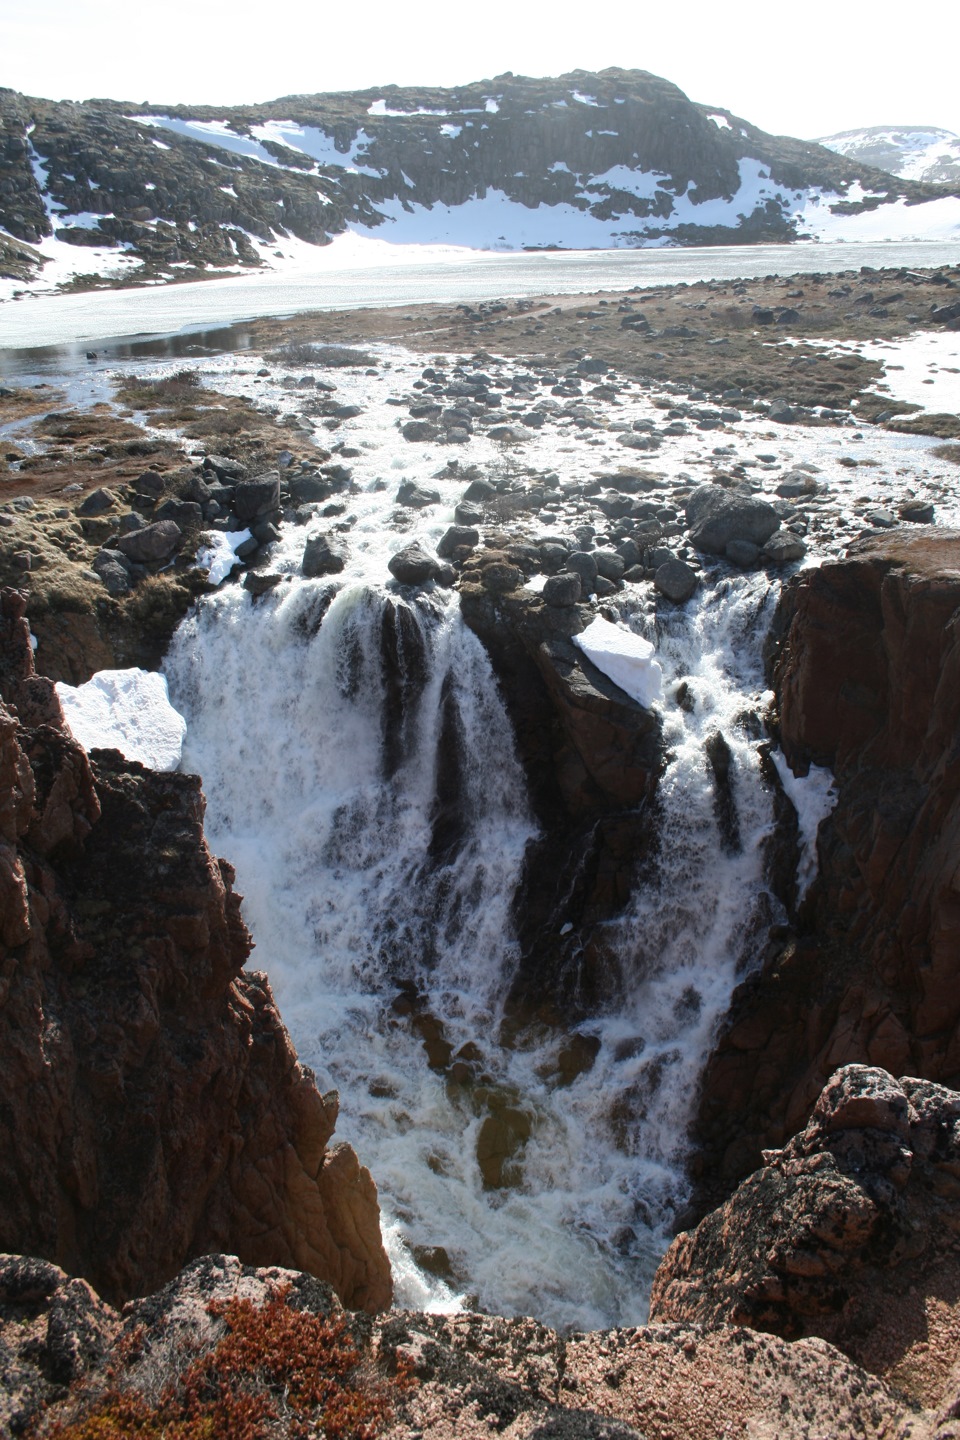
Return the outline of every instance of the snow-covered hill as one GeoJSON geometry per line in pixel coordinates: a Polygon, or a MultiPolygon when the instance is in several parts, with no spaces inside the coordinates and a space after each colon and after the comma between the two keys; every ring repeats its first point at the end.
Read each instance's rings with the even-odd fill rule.
{"type": "Polygon", "coordinates": [[[346,232],[399,244],[442,244],[489,250],[748,244],[799,239],[896,240],[960,238],[960,195],[904,179],[811,143],[770,135],[721,107],[696,104],[669,82],[643,71],[613,69],[540,80],[508,75],[451,90],[413,87],[287,97],[266,104],[236,108],[137,106],[117,102],[53,103],[0,89],[0,275],[33,289],[101,280],[124,284],[187,278],[214,269],[287,266],[291,247],[323,245],[346,232]]]}
{"type": "Polygon", "coordinates": [[[862,161],[899,177],[915,181],[956,186],[960,185],[960,135],[945,129],[920,126],[916,127],[876,127],[842,132],[820,139],[818,143],[850,159],[862,161]]]}

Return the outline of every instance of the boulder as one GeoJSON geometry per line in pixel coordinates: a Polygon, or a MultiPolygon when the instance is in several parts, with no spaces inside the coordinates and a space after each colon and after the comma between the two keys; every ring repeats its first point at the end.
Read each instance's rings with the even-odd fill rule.
{"type": "Polygon", "coordinates": [[[412,442],[427,442],[436,438],[439,432],[437,426],[425,420],[410,420],[403,425],[401,432],[405,440],[412,442]]]}
{"type": "Polygon", "coordinates": [[[668,560],[657,568],[654,578],[654,583],[657,591],[676,604],[682,604],[691,598],[697,589],[698,579],[696,571],[679,559],[668,560]]]}
{"type": "Polygon", "coordinates": [[[268,516],[280,509],[280,478],[279,471],[268,471],[249,481],[242,481],[236,485],[233,504],[238,520],[247,525],[259,518],[268,516]]]}
{"type": "Polygon", "coordinates": [[[135,563],[151,565],[166,562],[176,553],[182,542],[182,532],[174,520],[161,520],[129,534],[119,537],[117,544],[120,551],[135,563]]]}
{"type": "Polygon", "coordinates": [[[803,558],[807,549],[805,542],[798,536],[788,533],[780,533],[773,536],[763,547],[760,553],[761,560],[766,564],[781,565],[791,563],[803,558]]]}
{"type": "Polygon", "coordinates": [[[92,567],[111,596],[121,596],[129,593],[132,587],[131,577],[126,567],[121,561],[120,553],[116,551],[101,550],[94,559],[92,567]]]}
{"type": "Polygon", "coordinates": [[[627,567],[623,558],[616,551],[610,550],[598,549],[591,553],[597,568],[598,574],[611,581],[617,581],[621,579],[627,567]]]}
{"type": "Polygon", "coordinates": [[[436,557],[428,552],[420,542],[413,542],[392,556],[388,563],[388,567],[392,575],[402,584],[421,585],[433,579],[438,568],[436,557]]]}
{"type": "Polygon", "coordinates": [[[116,502],[115,497],[109,489],[103,488],[98,488],[85,497],[77,508],[77,514],[84,517],[91,517],[103,514],[114,508],[116,502]]]}
{"type": "Polygon", "coordinates": [[[165,492],[167,482],[164,476],[152,468],[142,472],[135,482],[135,489],[139,494],[153,498],[157,498],[165,492]]]}
{"type": "Polygon", "coordinates": [[[748,569],[757,564],[760,554],[760,548],[752,542],[745,540],[732,540],[727,543],[724,553],[727,560],[742,569],[748,569]]]}
{"type": "Polygon", "coordinates": [[[313,578],[342,572],[349,558],[349,552],[346,543],[336,534],[324,534],[311,537],[306,544],[301,566],[302,573],[305,577],[313,578]]]}
{"type": "Polygon", "coordinates": [[[746,540],[761,547],[780,527],[780,518],[769,503],[746,492],[726,489],[712,484],[706,484],[697,488],[688,499],[686,505],[686,518],[693,544],[701,551],[722,556],[730,540],[746,540]]]}
{"type": "Polygon", "coordinates": [[[437,545],[437,554],[444,559],[450,559],[459,548],[473,548],[479,544],[480,536],[479,532],[475,527],[463,525],[452,525],[445,533],[437,545]]]}
{"type": "Polygon", "coordinates": [[[545,583],[542,592],[545,602],[549,605],[557,607],[566,607],[574,605],[580,600],[582,587],[580,574],[574,572],[562,572],[548,578],[545,583]]]}
{"type": "Polygon", "coordinates": [[[400,486],[396,497],[397,503],[410,508],[421,509],[441,502],[440,491],[405,480],[400,486]]]}
{"type": "Polygon", "coordinates": [[[567,554],[564,561],[565,570],[577,573],[581,577],[583,592],[590,595],[595,589],[598,572],[597,563],[594,552],[580,551],[574,551],[567,554]]]}

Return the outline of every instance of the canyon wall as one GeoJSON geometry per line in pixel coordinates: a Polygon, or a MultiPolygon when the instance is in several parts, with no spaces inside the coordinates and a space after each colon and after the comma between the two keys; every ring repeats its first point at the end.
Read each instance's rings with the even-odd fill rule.
{"type": "Polygon", "coordinates": [[[320,1096],[311,1073],[300,1064],[274,1004],[266,975],[242,969],[251,948],[229,864],[210,855],[203,834],[204,801],[198,777],[152,772],[110,750],[87,756],[65,727],[54,687],[34,672],[22,594],[4,590],[0,623],[0,1019],[0,1249],[42,1256],[88,1279],[113,1303],[158,1287],[192,1257],[226,1249],[252,1264],[290,1264],[328,1281],[349,1307],[377,1310],[390,1303],[391,1285],[374,1183],[349,1146],[329,1144],[337,1117],[337,1095],[320,1096]]]}
{"type": "Polygon", "coordinates": [[[778,1146],[804,1123],[822,1086],[836,1066],[854,1061],[955,1086],[960,1078],[960,867],[960,534],[927,527],[856,542],[843,560],[804,571],[785,589],[771,643],[770,676],[776,690],[782,748],[797,774],[813,762],[834,770],[840,799],[818,835],[819,873],[779,954],[736,991],[727,1024],[705,1072],[698,1116],[700,1206],[721,1198],[758,1163],[764,1146],[778,1146]]]}

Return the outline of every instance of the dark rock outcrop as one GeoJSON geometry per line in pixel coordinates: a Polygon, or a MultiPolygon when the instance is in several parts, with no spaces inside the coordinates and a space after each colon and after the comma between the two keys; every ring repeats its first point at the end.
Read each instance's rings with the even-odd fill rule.
{"type": "Polygon", "coordinates": [[[88,757],[65,728],[53,684],[34,674],[22,595],[6,590],[0,622],[0,1148],[0,1248],[42,1256],[91,1281],[112,1302],[142,1294],[171,1278],[189,1257],[229,1247],[251,1263],[290,1263],[328,1280],[350,1306],[374,1310],[390,1303],[390,1271],[382,1246],[375,1186],[349,1146],[329,1147],[337,1115],[336,1095],[321,1097],[282,1025],[265,975],[242,970],[251,947],[229,865],[212,857],[203,836],[204,800],[196,776],[154,773],[110,750],[88,757]]]}
{"type": "Polygon", "coordinates": [[[704,1075],[696,1132],[701,1145],[701,1204],[717,1200],[759,1163],[761,1149],[779,1145],[805,1122],[823,1084],[838,1064],[858,1062],[958,1086],[960,1082],[960,870],[960,752],[960,533],[913,527],[909,531],[859,540],[841,561],[801,573],[785,590],[776,624],[770,675],[777,692],[782,749],[797,774],[811,762],[831,767],[837,779],[839,801],[818,835],[819,874],[796,920],[796,935],[760,973],[748,979],[735,993],[727,1023],[704,1075]]]}
{"type": "Polygon", "coordinates": [[[639,864],[655,837],[655,791],[663,760],[661,728],[657,716],[631,699],[588,660],[571,640],[592,621],[594,612],[572,601],[574,573],[561,577],[566,587],[562,606],[523,588],[497,594],[483,579],[485,566],[500,567],[499,552],[487,550],[466,565],[461,583],[461,609],[464,619],[484,643],[502,683],[541,836],[529,847],[514,908],[522,954],[511,997],[517,1006],[553,1019],[561,1010],[566,1019],[616,992],[619,978],[615,956],[603,939],[603,923],[627,903],[639,864]]]}

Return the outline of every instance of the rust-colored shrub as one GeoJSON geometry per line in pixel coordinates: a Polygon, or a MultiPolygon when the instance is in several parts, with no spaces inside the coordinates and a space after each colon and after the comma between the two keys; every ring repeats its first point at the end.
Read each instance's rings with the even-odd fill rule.
{"type": "Polygon", "coordinates": [[[168,1379],[154,1404],[138,1388],[138,1371],[149,1351],[138,1334],[118,1346],[106,1374],[106,1387],[92,1394],[88,1386],[73,1389],[63,1419],[49,1415],[35,1433],[44,1440],[275,1440],[301,1440],[321,1434],[328,1440],[373,1440],[390,1416],[395,1393],[411,1383],[406,1371],[384,1380],[358,1349],[343,1315],[328,1317],[294,1309],[289,1303],[289,1287],[283,1288],[261,1305],[240,1298],[211,1302],[208,1312],[225,1323],[225,1331],[211,1349],[191,1355],[182,1373],[168,1379]]]}

